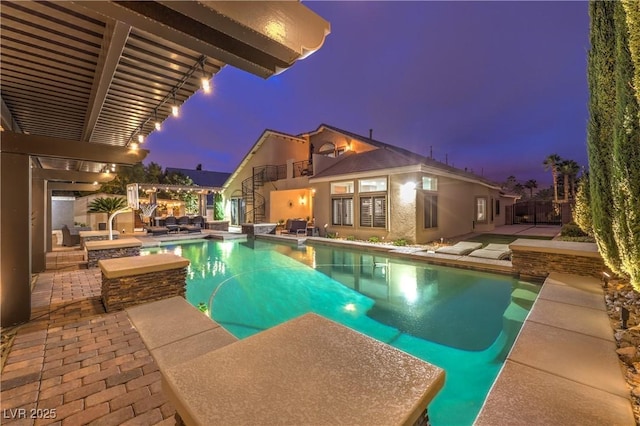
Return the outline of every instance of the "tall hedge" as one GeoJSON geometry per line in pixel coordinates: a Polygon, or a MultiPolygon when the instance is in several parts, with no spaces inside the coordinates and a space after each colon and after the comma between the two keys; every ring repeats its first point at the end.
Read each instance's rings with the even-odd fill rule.
{"type": "Polygon", "coordinates": [[[629,41],[629,29],[622,3],[615,1],[616,47],[616,74],[616,105],[613,138],[613,181],[616,185],[613,190],[614,208],[613,229],[619,252],[622,272],[629,276],[632,285],[640,291],[640,137],[639,106],[634,87],[634,66],[631,55],[629,41]]]}
{"type": "Polygon", "coordinates": [[[576,193],[574,210],[573,211],[573,220],[580,228],[584,232],[589,235],[593,236],[593,224],[591,208],[591,198],[589,189],[589,174],[584,174],[578,185],[578,189],[576,193]]]}
{"type": "MultiPolygon", "coordinates": [[[[628,28],[629,38],[629,48],[634,66],[634,84],[637,102],[640,103],[640,1],[636,0],[623,0],[623,4],[626,16],[626,20],[628,28]]],[[[640,121],[640,114],[638,118],[640,121]]]]}
{"type": "Polygon", "coordinates": [[[590,94],[589,107],[590,116],[588,124],[587,143],[590,171],[590,191],[594,238],[606,264],[616,273],[621,273],[621,264],[617,246],[614,236],[612,219],[614,214],[612,179],[613,171],[613,127],[616,108],[615,46],[616,42],[614,14],[615,3],[606,1],[591,1],[588,6],[591,21],[590,32],[591,47],[588,54],[588,81],[590,94]]]}

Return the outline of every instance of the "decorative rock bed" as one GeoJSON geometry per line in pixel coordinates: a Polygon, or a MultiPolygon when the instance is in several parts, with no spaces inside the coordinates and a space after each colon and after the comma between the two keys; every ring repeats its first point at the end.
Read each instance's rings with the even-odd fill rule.
{"type": "Polygon", "coordinates": [[[145,256],[128,257],[102,260],[98,262],[102,272],[102,300],[107,312],[121,310],[131,306],[176,296],[184,296],[186,289],[186,280],[187,268],[190,262],[186,259],[171,253],[164,253],[145,256]]]}

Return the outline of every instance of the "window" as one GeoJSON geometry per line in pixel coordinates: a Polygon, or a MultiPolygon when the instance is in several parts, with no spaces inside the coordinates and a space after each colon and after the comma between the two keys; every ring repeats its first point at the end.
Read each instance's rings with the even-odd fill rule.
{"type": "Polygon", "coordinates": [[[347,182],[343,182],[331,183],[331,194],[350,194],[354,193],[354,183],[353,181],[349,181],[347,182]]]}
{"type": "Polygon", "coordinates": [[[318,154],[330,157],[335,157],[335,146],[333,143],[327,142],[328,143],[324,143],[320,148],[319,147],[318,154]]]}
{"type": "Polygon", "coordinates": [[[426,194],[424,201],[424,228],[435,228],[438,226],[437,221],[437,203],[438,197],[435,195],[426,194]]]}
{"type": "Polygon", "coordinates": [[[422,178],[422,188],[423,190],[432,191],[437,191],[437,178],[435,177],[429,177],[425,176],[423,177],[422,178]]]}
{"type": "Polygon", "coordinates": [[[373,197],[360,197],[360,226],[365,227],[373,227],[386,228],[386,196],[375,196],[373,197]]]}
{"type": "Polygon", "coordinates": [[[499,216],[500,214],[500,200],[495,200],[495,211],[496,216],[499,216]]]}
{"type": "Polygon", "coordinates": [[[485,197],[477,197],[476,200],[476,222],[481,223],[487,223],[487,198],[485,197]]]}
{"type": "Polygon", "coordinates": [[[372,178],[370,179],[363,179],[359,180],[359,193],[370,192],[378,192],[387,191],[387,178],[372,178]]]}
{"type": "Polygon", "coordinates": [[[332,224],[342,226],[353,226],[353,198],[333,198],[332,201],[332,224]]]}

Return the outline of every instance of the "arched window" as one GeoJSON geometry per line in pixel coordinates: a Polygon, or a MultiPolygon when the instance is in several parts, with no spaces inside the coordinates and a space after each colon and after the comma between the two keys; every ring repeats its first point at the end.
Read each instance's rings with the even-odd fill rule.
{"type": "Polygon", "coordinates": [[[318,153],[318,154],[323,155],[330,157],[335,157],[335,145],[329,142],[324,144],[319,148],[318,153]]]}

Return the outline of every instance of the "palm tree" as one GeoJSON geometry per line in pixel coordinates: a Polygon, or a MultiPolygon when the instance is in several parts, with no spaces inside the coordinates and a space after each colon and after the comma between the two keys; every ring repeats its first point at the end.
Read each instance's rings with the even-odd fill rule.
{"type": "Polygon", "coordinates": [[[537,188],[537,181],[534,179],[529,179],[524,185],[524,187],[530,190],[530,198],[533,198],[533,190],[537,188]]]}
{"type": "Polygon", "coordinates": [[[557,181],[558,175],[558,166],[561,161],[561,157],[554,153],[550,155],[544,160],[543,164],[546,170],[551,170],[552,177],[553,181],[554,193],[554,202],[558,203],[558,185],[557,181]]]}
{"type": "Polygon", "coordinates": [[[118,197],[100,197],[93,200],[89,205],[88,213],[106,213],[108,218],[115,212],[124,208],[127,207],[127,202],[126,198],[118,197]]]}
{"type": "Polygon", "coordinates": [[[575,183],[578,173],[580,169],[579,165],[573,160],[564,160],[557,166],[560,173],[562,174],[564,183],[564,202],[568,202],[571,194],[571,198],[574,198],[575,192],[575,183]]]}

